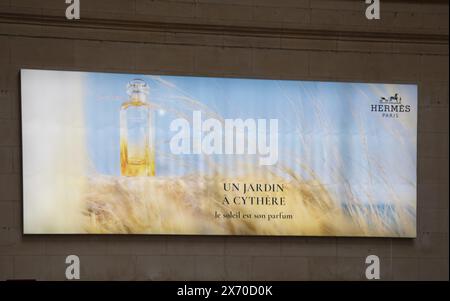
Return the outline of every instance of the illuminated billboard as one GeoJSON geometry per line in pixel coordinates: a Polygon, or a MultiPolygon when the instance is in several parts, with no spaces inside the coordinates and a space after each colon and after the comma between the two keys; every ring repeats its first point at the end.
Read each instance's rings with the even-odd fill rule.
{"type": "Polygon", "coordinates": [[[23,229],[25,234],[167,234],[192,235],[339,236],[416,237],[416,223],[417,85],[250,79],[36,70],[23,69],[21,73],[22,106],[23,188],[23,229]]]}

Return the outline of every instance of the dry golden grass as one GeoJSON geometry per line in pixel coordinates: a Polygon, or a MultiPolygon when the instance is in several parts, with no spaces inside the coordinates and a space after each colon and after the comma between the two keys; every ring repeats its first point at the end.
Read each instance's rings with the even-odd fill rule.
{"type": "Polygon", "coordinates": [[[343,208],[318,180],[303,180],[290,170],[283,170],[289,173],[288,181],[285,172],[282,176],[267,170],[265,173],[257,172],[231,179],[219,174],[211,176],[194,175],[179,177],[125,177],[97,176],[90,178],[86,195],[84,199],[86,207],[85,214],[86,219],[85,229],[88,233],[181,234],[244,235],[296,235],[319,236],[415,236],[415,218],[406,212],[414,212],[415,208],[380,208],[370,204],[362,206],[349,195],[347,206],[343,208]],[[222,202],[224,196],[244,195],[242,192],[224,192],[223,187],[224,182],[242,183],[283,183],[286,187],[283,192],[272,193],[268,192],[247,193],[248,196],[285,196],[286,206],[256,205],[227,205],[222,202]],[[215,218],[215,211],[222,213],[241,211],[241,218],[215,218]],[[292,219],[272,219],[268,221],[267,216],[280,214],[292,214],[292,219]],[[267,218],[254,218],[264,213],[267,218]],[[250,214],[251,218],[242,218],[244,214],[250,214]]]}

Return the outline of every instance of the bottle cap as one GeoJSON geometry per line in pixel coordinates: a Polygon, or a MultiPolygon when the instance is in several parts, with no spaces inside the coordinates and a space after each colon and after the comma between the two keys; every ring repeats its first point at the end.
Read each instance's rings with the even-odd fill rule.
{"type": "Polygon", "coordinates": [[[127,86],[127,91],[128,95],[139,94],[144,93],[142,94],[148,95],[149,93],[149,88],[146,82],[140,79],[135,79],[131,81],[130,81],[127,86]]]}

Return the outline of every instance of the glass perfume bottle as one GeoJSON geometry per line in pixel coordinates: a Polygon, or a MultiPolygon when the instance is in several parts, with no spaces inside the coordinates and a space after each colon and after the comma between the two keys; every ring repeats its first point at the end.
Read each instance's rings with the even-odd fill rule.
{"type": "Polygon", "coordinates": [[[148,100],[149,88],[145,81],[139,79],[135,79],[128,83],[127,88],[129,99],[121,105],[120,114],[120,144],[121,176],[155,176],[154,127],[154,113],[148,100]]]}

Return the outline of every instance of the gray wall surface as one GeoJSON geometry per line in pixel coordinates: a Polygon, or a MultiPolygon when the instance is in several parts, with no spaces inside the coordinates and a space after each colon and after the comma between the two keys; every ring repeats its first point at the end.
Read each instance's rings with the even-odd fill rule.
{"type": "Polygon", "coordinates": [[[227,0],[81,0],[81,21],[67,21],[64,16],[66,5],[64,0],[0,0],[0,280],[15,279],[65,280],[65,257],[74,253],[81,257],[81,280],[364,280],[365,256],[376,254],[381,258],[381,279],[386,280],[449,280],[449,92],[448,43],[449,7],[446,1],[382,1],[381,20],[367,20],[364,15],[365,5],[363,0],[227,0]],[[19,68],[57,69],[135,73],[252,77],[284,79],[406,83],[419,84],[417,239],[349,238],[261,237],[102,236],[22,236],[22,209],[19,68]]]}

